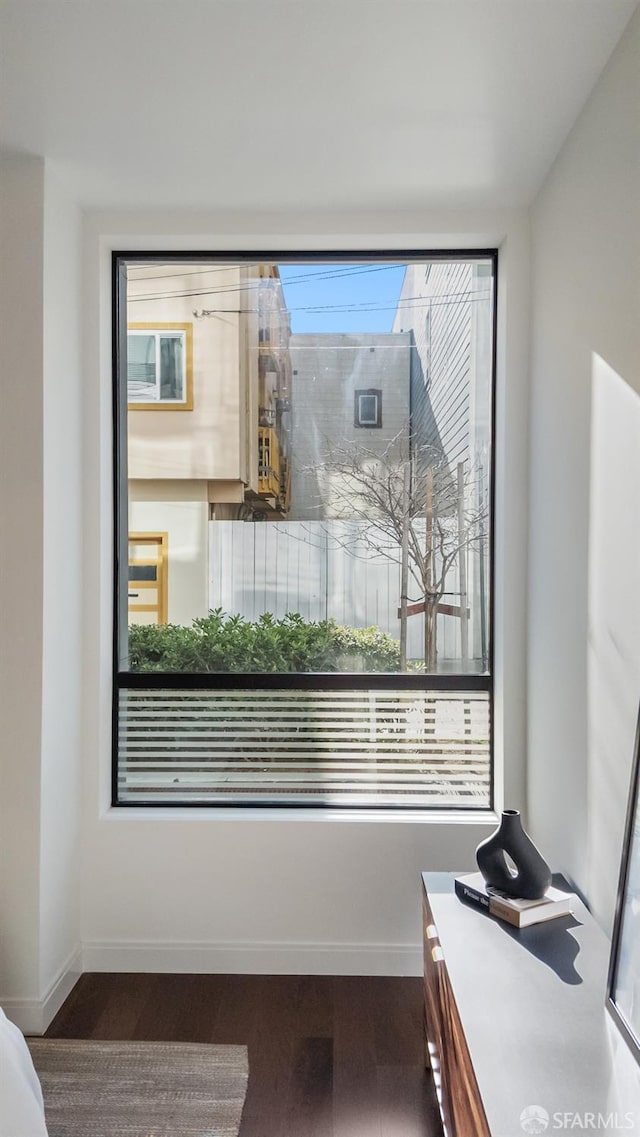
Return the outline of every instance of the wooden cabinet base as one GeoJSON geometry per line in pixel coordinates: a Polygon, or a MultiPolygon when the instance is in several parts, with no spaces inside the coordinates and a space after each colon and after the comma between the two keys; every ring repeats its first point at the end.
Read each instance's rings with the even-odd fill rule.
{"type": "Polygon", "coordinates": [[[452,1137],[491,1137],[459,1014],[455,1001],[427,892],[423,892],[424,989],[425,1003],[425,1065],[433,1072],[445,1132],[452,1137]]]}

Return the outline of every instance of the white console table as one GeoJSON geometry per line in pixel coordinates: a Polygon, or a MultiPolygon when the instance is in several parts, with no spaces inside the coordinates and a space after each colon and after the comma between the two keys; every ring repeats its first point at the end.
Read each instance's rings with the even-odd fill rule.
{"type": "Polygon", "coordinates": [[[433,1065],[447,1137],[520,1137],[524,1133],[544,1130],[523,1127],[523,1111],[539,1106],[549,1117],[546,1133],[584,1132],[586,1127],[575,1126],[575,1117],[618,1115],[620,1124],[586,1128],[592,1134],[628,1133],[629,1137],[640,1137],[640,1099],[637,1086],[620,1085],[620,1053],[627,1067],[635,1065],[604,1006],[609,950],[608,939],[579,900],[573,915],[518,930],[461,901],[453,891],[454,874],[428,873],[423,875],[423,923],[425,974],[425,1024],[428,1064],[433,1065]],[[628,1112],[634,1112],[634,1126],[629,1128],[628,1112]]]}

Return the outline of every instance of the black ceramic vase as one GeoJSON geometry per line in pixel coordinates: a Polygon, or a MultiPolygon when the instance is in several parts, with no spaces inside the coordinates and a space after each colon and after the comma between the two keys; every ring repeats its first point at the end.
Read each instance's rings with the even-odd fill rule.
{"type": "Polygon", "coordinates": [[[477,864],[486,883],[511,897],[527,899],[540,899],[551,883],[551,870],[523,828],[519,810],[505,810],[498,828],[491,836],[479,844],[476,851],[477,864]],[[505,858],[505,852],[515,865],[516,873],[511,869],[505,858]]]}

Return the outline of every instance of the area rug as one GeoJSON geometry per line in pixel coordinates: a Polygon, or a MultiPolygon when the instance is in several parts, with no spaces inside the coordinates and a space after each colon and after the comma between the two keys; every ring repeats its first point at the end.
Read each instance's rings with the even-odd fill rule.
{"type": "Polygon", "coordinates": [[[30,1038],[27,1042],[42,1086],[49,1137],[238,1137],[248,1077],[247,1047],[177,1043],[125,1042],[30,1038]]]}

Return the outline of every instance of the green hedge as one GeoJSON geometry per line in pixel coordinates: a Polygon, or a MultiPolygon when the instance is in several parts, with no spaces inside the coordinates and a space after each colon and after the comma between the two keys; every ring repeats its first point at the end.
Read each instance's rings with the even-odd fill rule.
{"type": "Polygon", "coordinates": [[[280,620],[267,613],[253,623],[237,615],[228,616],[219,608],[204,618],[194,620],[190,627],[175,625],[131,625],[129,629],[129,665],[133,672],[272,672],[397,671],[399,667],[399,643],[390,636],[374,627],[359,629],[340,626],[333,620],[314,622],[305,620],[299,613],[289,613],[280,620]]]}

